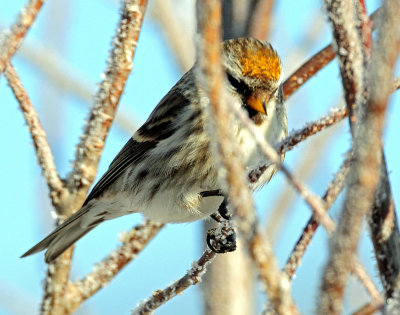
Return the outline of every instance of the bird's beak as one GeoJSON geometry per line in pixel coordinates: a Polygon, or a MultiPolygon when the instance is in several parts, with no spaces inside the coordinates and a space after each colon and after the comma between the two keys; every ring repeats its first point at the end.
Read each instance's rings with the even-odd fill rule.
{"type": "Polygon", "coordinates": [[[262,104],[264,111],[265,115],[267,115],[267,108],[266,107],[267,105],[265,99],[264,101],[263,99],[262,104]]]}
{"type": "Polygon", "coordinates": [[[268,101],[269,100],[265,99],[264,95],[260,95],[257,93],[253,93],[247,100],[247,104],[252,108],[258,112],[262,113],[266,115],[267,113],[267,108],[266,108],[268,101]]]}

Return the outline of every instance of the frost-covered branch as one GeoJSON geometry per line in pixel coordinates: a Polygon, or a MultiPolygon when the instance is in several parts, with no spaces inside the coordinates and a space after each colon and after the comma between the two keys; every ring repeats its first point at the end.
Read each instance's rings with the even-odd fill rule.
{"type": "Polygon", "coordinates": [[[32,25],[35,20],[37,15],[45,1],[43,0],[30,0],[21,10],[16,22],[12,25],[11,29],[5,32],[0,38],[0,77],[3,72],[8,62],[18,49],[22,42],[27,32],[32,25]]]}
{"type": "MultiPolygon", "coordinates": [[[[291,75],[287,78],[283,84],[284,98],[286,100],[319,71],[326,66],[329,62],[333,60],[336,56],[331,44],[325,47],[318,52],[308,60],[301,66],[291,75]]],[[[378,19],[380,12],[379,8],[370,16],[373,28],[377,24],[373,22],[378,19]]]]}
{"type": "Polygon", "coordinates": [[[19,104],[32,138],[38,161],[39,164],[42,170],[42,174],[49,188],[49,192],[51,200],[54,206],[58,207],[62,198],[64,197],[67,192],[62,181],[59,176],[55,165],[54,160],[50,146],[48,142],[46,134],[42,126],[38,115],[26,92],[18,75],[15,69],[11,63],[8,63],[5,72],[5,76],[19,104]]]}
{"type": "Polygon", "coordinates": [[[255,213],[253,200],[246,179],[243,164],[237,150],[238,145],[231,131],[233,115],[226,105],[226,96],[224,84],[225,80],[225,75],[222,69],[220,48],[221,36],[221,3],[217,0],[206,1],[200,0],[197,3],[197,12],[200,37],[198,48],[198,56],[200,68],[198,79],[209,97],[209,105],[210,115],[209,128],[217,142],[211,145],[215,147],[216,159],[225,171],[227,175],[223,179],[227,188],[230,204],[233,208],[234,218],[245,241],[248,245],[258,270],[260,278],[266,288],[267,293],[278,314],[298,314],[297,309],[290,296],[288,288],[283,281],[272,252],[271,247],[267,241],[255,238],[254,247],[251,242],[255,225],[257,221],[255,213]],[[266,260],[268,264],[267,277],[263,271],[263,264],[266,260]],[[261,249],[270,248],[266,253],[261,249]]]}
{"type": "Polygon", "coordinates": [[[73,166],[73,170],[68,176],[68,185],[69,189],[75,192],[78,198],[75,198],[80,206],[87,193],[89,188],[95,177],[97,170],[98,162],[103,149],[105,140],[114,118],[119,101],[124,89],[127,78],[133,67],[133,58],[136,48],[147,3],[147,1],[141,0],[127,0],[122,3],[121,16],[117,30],[113,40],[113,47],[110,53],[109,62],[104,73],[104,79],[100,85],[99,91],[95,97],[95,102],[80,142],[77,147],[75,160],[73,166]]]}
{"type": "Polygon", "coordinates": [[[156,222],[146,221],[145,223],[137,226],[128,232],[123,233],[121,237],[122,245],[113,251],[104,259],[95,265],[92,272],[85,276],[85,278],[74,283],[69,284],[65,295],[67,302],[66,310],[68,314],[74,312],[83,302],[109,283],[117,274],[141,252],[160,230],[164,225],[156,222]]]}
{"type": "MultiPolygon", "coordinates": [[[[93,102],[93,98],[96,92],[96,85],[86,77],[73,65],[62,57],[60,54],[46,46],[37,42],[26,40],[21,46],[18,51],[19,56],[31,63],[36,69],[48,77],[49,80],[60,89],[76,96],[81,99],[83,104],[89,107],[93,102]]],[[[137,120],[132,113],[124,110],[127,106],[121,101],[120,108],[116,114],[114,121],[117,126],[124,130],[127,134],[132,135],[138,128],[137,120]]]]}
{"type": "Polygon", "coordinates": [[[382,162],[380,169],[380,178],[371,215],[368,221],[372,241],[374,248],[379,272],[386,298],[390,298],[395,291],[399,289],[400,269],[400,236],[398,223],[394,201],[392,195],[384,156],[382,162]]]}
{"type": "MultiPolygon", "coordinates": [[[[141,27],[144,13],[147,4],[146,0],[127,0],[122,3],[121,16],[113,42],[113,46],[104,80],[101,85],[93,108],[80,143],[77,148],[73,169],[67,180],[67,187],[71,195],[63,200],[64,207],[59,208],[58,215],[63,219],[69,216],[82,205],[89,188],[95,177],[98,163],[108,131],[114,118],[119,100],[124,88],[126,80],[132,68],[132,61],[141,27]]],[[[64,314],[66,306],[63,302],[65,298],[65,292],[68,282],[73,248],[71,247],[53,262],[49,264],[41,310],[41,314],[64,314]]]]}
{"type": "Polygon", "coordinates": [[[349,172],[349,186],[337,229],[331,243],[330,254],[324,273],[322,287],[318,309],[320,313],[340,314],[342,306],[342,298],[349,269],[357,248],[362,225],[363,215],[368,213],[371,208],[379,178],[382,142],[381,138],[388,96],[391,88],[393,66],[397,56],[397,51],[394,46],[397,41],[397,33],[395,41],[390,41],[392,30],[398,28],[400,6],[396,1],[385,1],[382,8],[383,17],[379,26],[378,37],[368,76],[368,93],[365,99],[367,76],[366,69],[367,55],[363,50],[363,38],[360,34],[360,23],[354,20],[358,13],[352,2],[325,1],[331,22],[337,47],[336,55],[338,55],[346,101],[350,114],[350,122],[353,133],[353,149],[355,160],[354,168],[349,172]]]}
{"type": "Polygon", "coordinates": [[[142,301],[137,308],[135,308],[132,312],[133,315],[142,315],[149,314],[160,306],[179,294],[192,285],[196,285],[200,282],[202,277],[206,271],[207,266],[211,263],[217,254],[207,248],[200,259],[192,264],[192,268],[187,272],[185,276],[175,282],[163,290],[158,290],[153,293],[151,297],[146,300],[142,301]]]}
{"type": "Polygon", "coordinates": [[[344,107],[340,107],[336,108],[332,108],[329,114],[321,117],[317,121],[307,123],[306,126],[301,129],[292,131],[290,133],[285,139],[278,143],[274,146],[278,154],[285,153],[291,150],[299,143],[303,141],[309,137],[337,123],[344,119],[347,115],[347,109],[344,107]]]}

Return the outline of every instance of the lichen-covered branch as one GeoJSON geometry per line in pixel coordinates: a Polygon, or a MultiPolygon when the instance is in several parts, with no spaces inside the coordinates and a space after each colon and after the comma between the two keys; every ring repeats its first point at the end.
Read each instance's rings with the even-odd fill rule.
{"type": "Polygon", "coordinates": [[[49,192],[51,200],[54,206],[59,207],[60,199],[64,197],[67,192],[62,181],[58,175],[49,143],[48,143],[46,134],[42,126],[38,115],[26,92],[18,75],[15,69],[11,63],[8,63],[5,71],[5,75],[12,90],[19,104],[32,138],[38,161],[39,164],[42,170],[42,174],[49,188],[49,192]]]}
{"type": "Polygon", "coordinates": [[[18,49],[22,42],[27,32],[32,25],[35,20],[37,15],[45,1],[43,0],[30,0],[21,10],[16,22],[12,26],[10,30],[5,33],[4,37],[0,43],[0,77],[3,72],[8,62],[18,49]]]}
{"type": "Polygon", "coordinates": [[[65,299],[67,300],[66,313],[73,313],[83,302],[109,283],[127,264],[137,257],[137,256],[154,237],[164,225],[156,222],[146,221],[145,223],[137,226],[128,232],[124,233],[121,238],[122,244],[121,246],[111,252],[108,256],[95,266],[92,272],[85,276],[85,278],[74,283],[70,283],[65,294],[65,299]]]}

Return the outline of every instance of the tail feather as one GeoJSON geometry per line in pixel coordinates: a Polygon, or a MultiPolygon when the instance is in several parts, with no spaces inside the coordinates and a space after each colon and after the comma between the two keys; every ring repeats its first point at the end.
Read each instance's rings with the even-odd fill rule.
{"type": "Polygon", "coordinates": [[[45,261],[48,263],[52,261],[62,254],[66,249],[72,245],[79,239],[87,233],[97,225],[96,223],[89,226],[82,226],[83,215],[88,212],[88,208],[83,208],[78,211],[59,226],[51,233],[40,242],[34,246],[21,256],[21,258],[34,254],[43,250],[47,249],[45,256],[45,261]]]}

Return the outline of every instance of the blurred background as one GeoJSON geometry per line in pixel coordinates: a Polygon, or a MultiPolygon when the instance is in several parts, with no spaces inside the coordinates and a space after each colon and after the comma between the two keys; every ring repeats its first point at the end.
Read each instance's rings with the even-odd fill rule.
{"type": "MultiPolygon", "coordinates": [[[[13,62],[30,97],[38,112],[49,139],[61,178],[69,172],[77,143],[108,57],[112,37],[119,19],[119,2],[111,0],[49,0],[44,6],[13,62]]],[[[5,79],[0,76],[0,102],[3,113],[0,117],[0,231],[0,315],[35,313],[39,310],[46,267],[42,253],[23,259],[18,257],[54,228],[47,188],[38,165],[30,136],[17,103],[5,79]]],[[[119,112],[109,134],[99,168],[98,177],[107,169],[110,162],[133,133],[145,120],[157,103],[191,65],[194,59],[194,33],[196,24],[193,0],[178,0],[172,1],[150,0],[134,60],[134,66],[119,107],[119,112]]],[[[205,235],[202,221],[188,224],[171,224],[162,230],[143,252],[107,286],[83,304],[76,314],[126,314],[155,290],[161,289],[183,275],[193,261],[201,255],[205,235]]],[[[279,0],[274,3],[268,39],[280,54],[284,68],[283,80],[311,56],[331,42],[330,29],[320,1],[310,0],[297,1],[279,0]]],[[[300,197],[296,195],[281,174],[277,174],[270,184],[254,194],[259,216],[274,243],[274,250],[281,266],[283,266],[311,213],[300,197]]],[[[308,184],[315,193],[322,195],[333,174],[339,167],[350,144],[348,125],[345,121],[309,139],[287,154],[285,164],[308,184]]],[[[344,104],[337,61],[333,61],[287,101],[289,130],[301,128],[306,123],[328,113],[331,107],[344,104]]],[[[119,233],[141,222],[143,218],[138,214],[124,217],[102,224],[77,243],[74,255],[71,280],[79,279],[91,270],[93,266],[117,246],[119,233]]],[[[293,296],[301,311],[308,315],[314,311],[317,300],[321,273],[326,261],[328,241],[325,232],[320,228],[307,252],[293,282],[293,296]]],[[[400,147],[398,143],[400,124],[394,123],[400,116],[399,96],[395,93],[390,100],[384,137],[386,157],[395,205],[400,203],[400,147]]],[[[201,286],[194,286],[156,311],[157,314],[203,314],[205,310],[201,286]]],[[[370,300],[354,276],[349,278],[345,303],[346,314],[370,300]]],[[[16,19],[16,15],[27,0],[0,0],[0,29],[8,28],[16,19]]],[[[366,230],[359,247],[361,259],[379,287],[372,247],[366,230]]],[[[254,313],[259,313],[265,300],[261,288],[254,285],[254,313]]],[[[343,192],[332,209],[331,216],[337,220],[343,199],[343,192]]],[[[366,1],[369,14],[380,5],[380,1],[366,1]]],[[[235,271],[251,280],[254,275],[247,268],[235,271]]],[[[240,20],[241,8],[232,13],[240,20]]]]}

